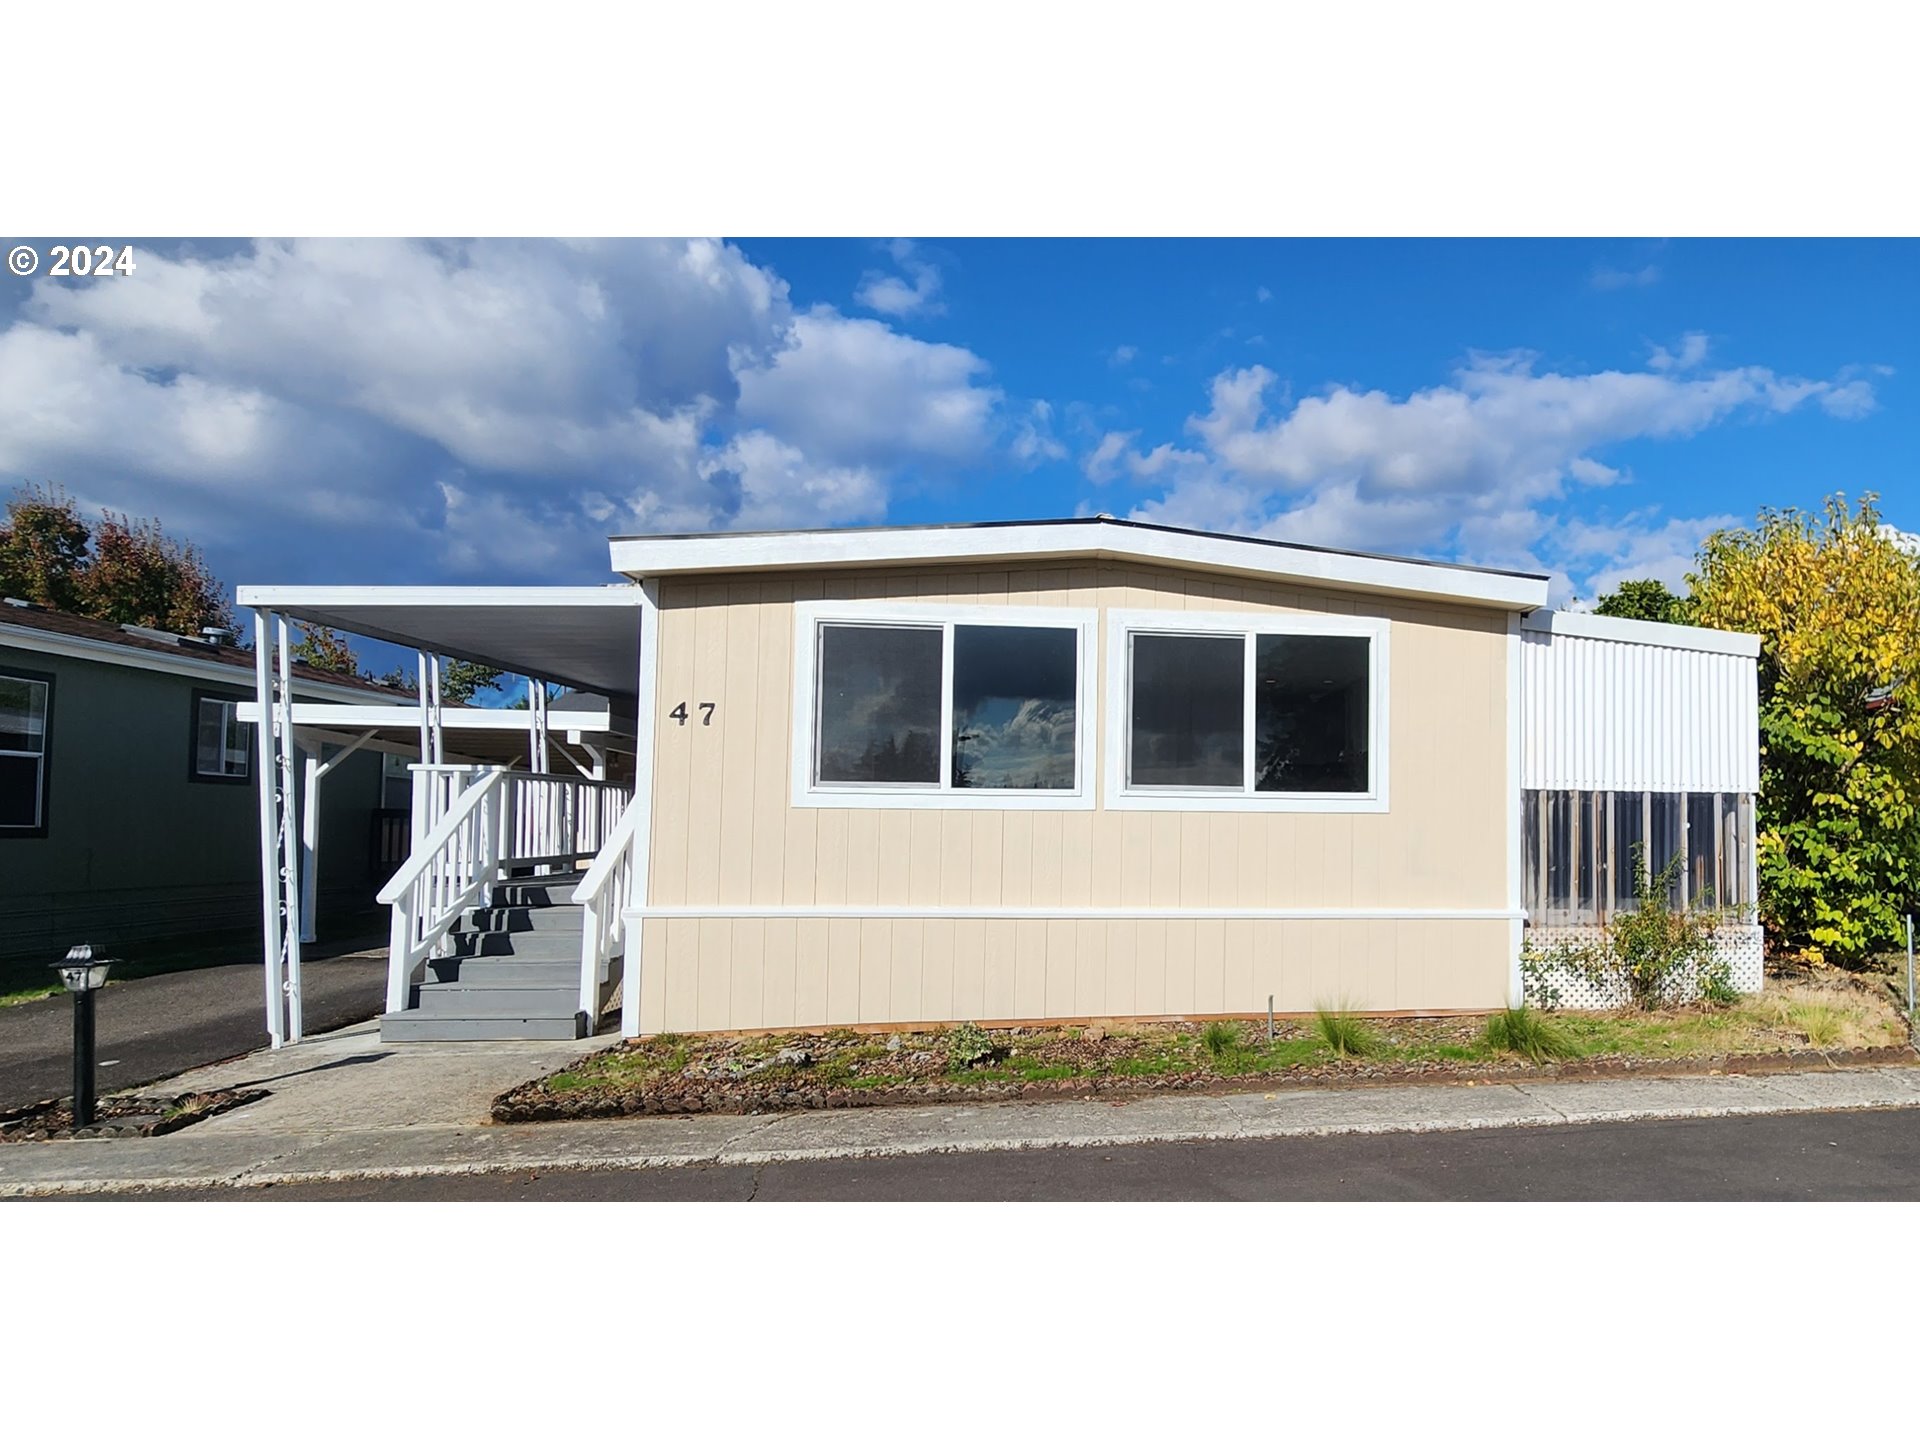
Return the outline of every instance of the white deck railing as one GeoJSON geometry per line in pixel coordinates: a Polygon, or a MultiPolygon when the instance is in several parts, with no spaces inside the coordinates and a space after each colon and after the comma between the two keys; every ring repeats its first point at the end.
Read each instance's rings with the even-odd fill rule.
{"type": "Polygon", "coordinates": [[[512,867],[571,868],[581,860],[599,854],[622,820],[631,792],[627,787],[572,777],[530,774],[486,767],[419,764],[414,771],[415,840],[412,854],[380,891],[377,900],[391,906],[388,1012],[404,1011],[413,982],[465,909],[484,903],[492,885],[512,867]]]}
{"type": "Polygon", "coordinates": [[[606,979],[611,957],[624,940],[625,910],[633,889],[635,866],[635,840],[641,815],[640,807],[627,807],[574,893],[574,900],[583,906],[580,969],[580,1007],[590,1015],[597,1013],[601,983],[606,979]]]}

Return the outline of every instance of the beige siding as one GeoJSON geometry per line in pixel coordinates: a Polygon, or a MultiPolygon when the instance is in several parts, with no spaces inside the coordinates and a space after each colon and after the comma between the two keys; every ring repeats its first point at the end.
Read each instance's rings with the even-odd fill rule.
{"type": "MultiPolygon", "coordinates": [[[[1115,565],[1058,565],[983,570],[897,570],[662,584],[650,904],[669,907],[1168,908],[1505,911],[1507,904],[1507,629],[1504,615],[1115,565]],[[825,598],[1146,609],[1357,613],[1390,621],[1389,811],[1378,814],[796,808],[789,803],[796,602],[825,598]],[[685,701],[688,723],[669,717],[685,701]]],[[[1506,921],[1451,918],[969,918],[923,914],[904,917],[650,918],[643,929],[642,1024],[646,1031],[976,1018],[1213,1013],[1301,1010],[1341,1001],[1380,1010],[1483,1008],[1505,1000],[1510,932],[1506,921]]],[[[1105,671],[1104,633],[1091,656],[1105,671]]]]}

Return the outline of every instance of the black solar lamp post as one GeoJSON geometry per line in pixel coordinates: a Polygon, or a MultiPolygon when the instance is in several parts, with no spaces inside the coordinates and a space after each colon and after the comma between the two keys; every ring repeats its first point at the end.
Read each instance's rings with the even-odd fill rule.
{"type": "Polygon", "coordinates": [[[97,954],[93,945],[83,944],[71,947],[64,961],[55,965],[65,986],[74,995],[73,1046],[74,1052],[72,1128],[77,1131],[92,1124],[95,1117],[95,993],[104,986],[113,959],[97,954]]]}

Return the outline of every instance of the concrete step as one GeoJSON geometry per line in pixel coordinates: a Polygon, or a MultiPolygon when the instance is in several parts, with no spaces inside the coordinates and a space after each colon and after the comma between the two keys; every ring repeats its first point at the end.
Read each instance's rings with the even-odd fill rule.
{"type": "Polygon", "coordinates": [[[521,958],[578,958],[581,947],[580,931],[532,931],[516,933],[493,931],[451,933],[449,937],[457,957],[511,956],[521,958]]]}
{"type": "Polygon", "coordinates": [[[540,988],[570,986],[577,983],[579,964],[577,953],[566,957],[526,957],[496,956],[436,958],[427,962],[428,983],[445,982],[509,988],[540,988]]]}
{"type": "Polygon", "coordinates": [[[413,1003],[408,1012],[435,1018],[540,1019],[571,1017],[579,1008],[577,987],[509,987],[441,982],[415,987],[413,1003]]]}
{"type": "Polygon", "coordinates": [[[381,1016],[381,1036],[383,1043],[449,1042],[501,1040],[568,1040],[584,1038],[590,1033],[588,1018],[578,1010],[565,1017],[540,1017],[518,1018],[434,1016],[411,1010],[381,1016]]]}
{"type": "Polygon", "coordinates": [[[584,908],[567,904],[550,906],[498,905],[470,910],[456,919],[450,933],[487,932],[521,933],[551,931],[569,931],[576,935],[583,929],[584,908]]]}

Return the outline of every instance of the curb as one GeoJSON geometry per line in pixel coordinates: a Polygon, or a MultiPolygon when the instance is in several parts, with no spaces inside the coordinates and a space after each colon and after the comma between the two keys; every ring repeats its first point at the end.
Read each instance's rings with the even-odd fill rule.
{"type": "Polygon", "coordinates": [[[695,1153],[532,1157],[310,1170],[248,1170],[196,1176],[0,1183],[0,1198],[69,1195],[139,1194],[194,1190],[240,1190],[350,1182],[503,1174],[527,1172],[626,1172],[711,1166],[741,1166],[1060,1149],[1098,1149],[1153,1144],[1324,1138],[1352,1135],[1467,1133],[1680,1119],[1706,1119],[1785,1114],[1832,1114],[1920,1108],[1919,1094],[1833,1106],[1760,1103],[1635,1107],[1573,1115],[1563,1114],[1261,1126],[1167,1128],[1150,1131],[977,1139],[936,1139],[802,1147],[729,1148],[731,1141],[710,1152],[695,1153]]]}

